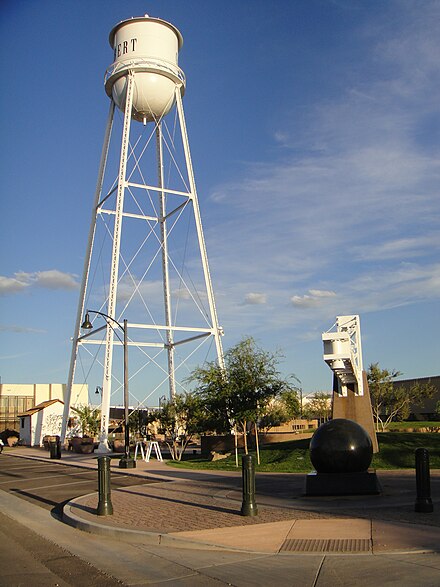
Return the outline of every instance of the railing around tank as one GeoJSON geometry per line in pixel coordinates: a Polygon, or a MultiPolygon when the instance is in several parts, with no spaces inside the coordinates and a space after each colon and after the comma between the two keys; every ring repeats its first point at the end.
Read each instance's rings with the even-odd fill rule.
{"type": "Polygon", "coordinates": [[[104,78],[104,83],[106,92],[110,97],[112,86],[116,80],[128,71],[141,72],[149,72],[161,74],[169,78],[185,87],[186,83],[186,79],[183,71],[175,64],[162,59],[158,60],[150,58],[135,58],[115,62],[107,68],[104,78]]]}

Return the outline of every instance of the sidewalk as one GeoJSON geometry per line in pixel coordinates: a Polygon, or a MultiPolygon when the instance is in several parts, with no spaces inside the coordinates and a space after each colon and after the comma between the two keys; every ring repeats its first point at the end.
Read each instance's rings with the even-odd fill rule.
{"type": "MultiPolygon", "coordinates": [[[[68,503],[64,509],[64,518],[67,523],[88,532],[139,543],[174,547],[288,555],[311,553],[340,554],[366,554],[440,552],[440,471],[431,471],[431,491],[435,512],[428,514],[414,513],[414,504],[416,495],[414,471],[395,471],[377,472],[384,492],[379,496],[353,496],[312,498],[302,496],[304,474],[280,474],[256,473],[256,499],[258,506],[258,515],[254,517],[241,517],[241,472],[218,472],[175,469],[155,460],[149,462],[139,461],[135,470],[119,469],[116,459],[112,464],[112,474],[121,473],[158,481],[152,484],[138,485],[112,491],[111,497],[114,511],[113,516],[99,516],[95,514],[98,501],[97,493],[80,497],[68,503]]],[[[48,452],[41,449],[17,447],[8,455],[48,461],[52,464],[71,465],[97,469],[96,455],[80,455],[63,451],[61,460],[51,460],[48,452]]]]}

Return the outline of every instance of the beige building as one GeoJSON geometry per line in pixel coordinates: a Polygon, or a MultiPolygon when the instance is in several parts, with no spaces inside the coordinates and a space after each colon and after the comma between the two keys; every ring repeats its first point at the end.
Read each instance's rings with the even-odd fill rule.
{"type": "MultiPolygon", "coordinates": [[[[2,383],[0,386],[0,432],[7,429],[20,431],[20,422],[18,415],[44,402],[58,399],[64,402],[66,384],[51,383],[43,384],[16,384],[2,383]]],[[[84,384],[73,384],[71,406],[83,405],[89,403],[88,394],[88,385],[84,384]]]]}

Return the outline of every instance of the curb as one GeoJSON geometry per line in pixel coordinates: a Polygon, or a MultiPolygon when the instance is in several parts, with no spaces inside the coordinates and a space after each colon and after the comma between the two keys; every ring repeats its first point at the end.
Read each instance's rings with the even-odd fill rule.
{"type": "MultiPolygon", "coordinates": [[[[66,503],[63,509],[62,520],[65,524],[91,534],[105,536],[111,539],[155,546],[166,546],[182,549],[243,553],[258,555],[279,555],[283,556],[302,555],[340,556],[344,554],[357,555],[407,555],[439,553],[437,538],[439,533],[429,534],[426,540],[414,540],[415,548],[411,548],[412,540],[393,540],[385,544],[382,536],[380,540],[370,535],[371,540],[369,552],[358,546],[350,547],[342,538],[332,538],[332,543],[319,545],[315,533],[306,536],[300,543],[286,535],[286,541],[279,547],[275,546],[275,551],[263,538],[264,532],[250,541],[246,540],[235,540],[235,535],[224,540],[221,532],[226,529],[218,528],[218,534],[203,537],[187,531],[181,537],[179,530],[171,530],[163,534],[160,526],[151,531],[147,528],[143,530],[117,526],[113,520],[107,518],[103,524],[93,516],[81,515],[81,501],[86,496],[82,495],[66,503]]],[[[143,470],[136,473],[129,473],[125,470],[111,470],[112,474],[161,483],[176,481],[182,483],[199,481],[178,477],[173,477],[143,470]]],[[[50,464],[59,464],[97,472],[97,463],[95,459],[89,462],[76,462],[70,459],[60,460],[50,459],[41,455],[24,455],[14,454],[19,458],[50,464]]],[[[239,492],[236,487],[218,488],[210,497],[221,502],[227,500],[239,501],[239,492]]],[[[374,506],[375,509],[388,507],[388,503],[363,504],[363,512],[352,512],[352,518],[369,519],[368,510],[374,506]]],[[[308,500],[307,506],[297,503],[290,507],[285,505],[286,510],[293,509],[315,511],[324,507],[321,499],[318,504],[308,500]]],[[[343,507],[347,508],[347,503],[335,504],[330,500],[325,505],[327,509],[331,509],[333,516],[343,507]]],[[[409,495],[405,494],[393,502],[394,506],[409,502],[409,495]]],[[[411,524],[416,522],[388,520],[390,524],[406,525],[411,533],[411,524]]],[[[265,508],[279,507],[270,502],[263,504],[265,508]]],[[[265,523],[255,525],[255,532],[259,525],[262,532],[265,523]]],[[[290,519],[290,512],[286,511],[286,520],[290,519]]],[[[350,517],[348,511],[341,517],[350,517]]],[[[87,496],[97,496],[95,491],[87,496]]],[[[236,526],[238,533],[241,526],[236,526]]]]}
{"type": "MultiPolygon", "coordinates": [[[[89,533],[127,541],[128,542],[140,542],[164,547],[173,546],[178,548],[215,551],[251,553],[262,554],[274,554],[272,553],[243,549],[236,547],[211,544],[186,538],[180,538],[176,535],[164,534],[139,530],[131,530],[127,528],[118,528],[114,526],[109,526],[92,521],[85,520],[79,516],[72,510],[72,506],[76,506],[80,500],[87,496],[83,495],[68,502],[63,509],[62,522],[70,526],[89,533]]],[[[95,495],[95,492],[87,495],[95,495]]]]}
{"type": "MultiPolygon", "coordinates": [[[[70,501],[63,508],[62,522],[77,529],[93,534],[128,542],[148,544],[156,546],[171,547],[184,549],[242,553],[269,556],[318,556],[380,556],[385,555],[390,556],[428,554],[438,554],[438,549],[429,548],[376,550],[374,542],[371,538],[368,551],[346,550],[342,551],[322,550],[313,550],[303,549],[306,542],[317,542],[313,540],[302,540],[300,550],[290,550],[282,547],[276,552],[237,547],[205,542],[186,538],[181,538],[175,534],[163,534],[139,530],[131,530],[127,528],[118,528],[114,526],[109,526],[92,521],[84,520],[73,511],[72,506],[76,506],[80,499],[85,495],[70,501]]],[[[326,540],[331,544],[335,540],[326,540]]],[[[238,532],[240,526],[236,526],[238,532]]]]}

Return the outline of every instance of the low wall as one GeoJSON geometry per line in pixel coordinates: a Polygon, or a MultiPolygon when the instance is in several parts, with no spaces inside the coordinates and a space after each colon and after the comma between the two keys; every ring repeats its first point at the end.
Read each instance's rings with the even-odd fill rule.
{"type": "MultiPolygon", "coordinates": [[[[201,455],[204,457],[209,457],[212,451],[219,452],[233,452],[235,449],[235,441],[233,435],[224,435],[214,436],[201,436],[201,455]]],[[[283,433],[260,433],[258,437],[260,445],[304,439],[311,438],[313,432],[285,432],[283,433]]],[[[255,439],[254,435],[248,435],[248,445],[251,449],[255,447],[255,439]]],[[[242,435],[238,435],[237,439],[238,449],[244,448],[244,439],[242,435]]]]}
{"type": "Polygon", "coordinates": [[[260,444],[268,444],[280,442],[284,442],[294,440],[307,439],[312,437],[313,432],[291,432],[289,433],[268,433],[259,435],[260,444]]]}

